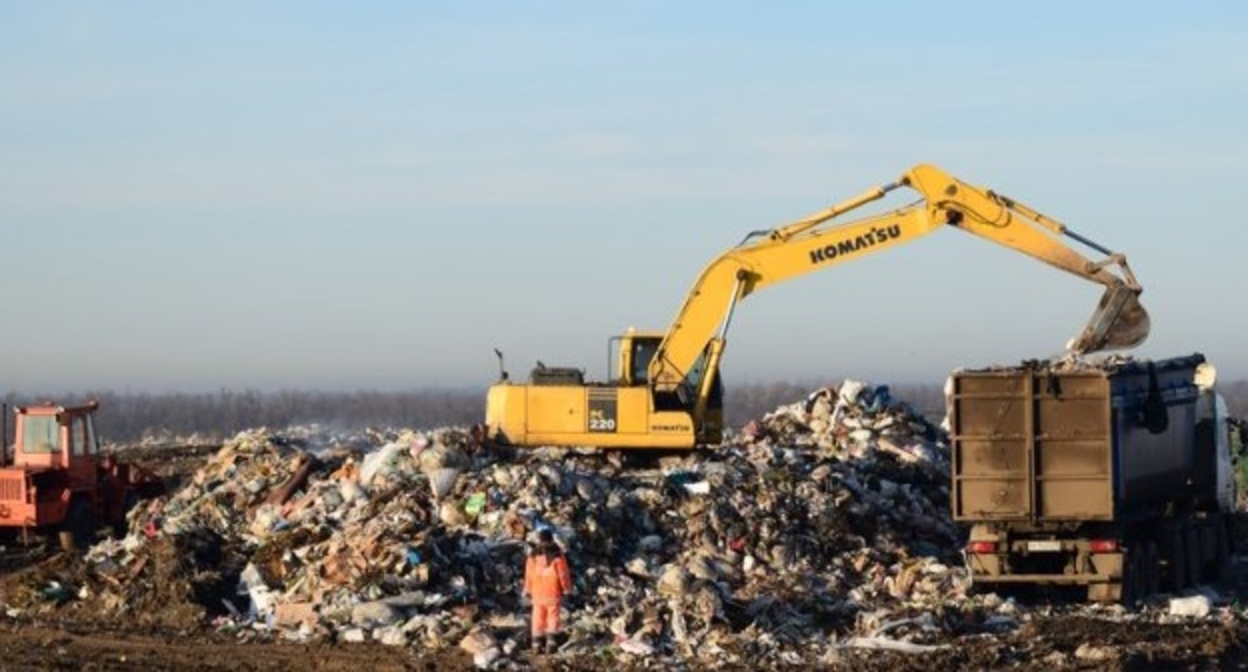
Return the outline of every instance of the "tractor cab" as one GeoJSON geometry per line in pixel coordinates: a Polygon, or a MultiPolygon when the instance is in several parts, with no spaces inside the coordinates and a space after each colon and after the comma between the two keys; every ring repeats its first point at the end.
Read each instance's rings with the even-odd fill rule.
{"type": "Polygon", "coordinates": [[[16,408],[15,447],[12,466],[32,469],[64,469],[70,472],[72,480],[94,482],[94,468],[99,456],[99,448],[92,415],[99,408],[96,401],[83,406],[65,407],[49,404],[16,408]]]}

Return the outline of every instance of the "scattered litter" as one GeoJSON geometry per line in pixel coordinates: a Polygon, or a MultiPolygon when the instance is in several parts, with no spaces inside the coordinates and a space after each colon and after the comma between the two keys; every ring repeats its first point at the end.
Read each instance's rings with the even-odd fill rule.
{"type": "Polygon", "coordinates": [[[846,641],[842,646],[848,648],[889,651],[910,654],[916,654],[929,653],[950,648],[950,645],[923,645],[880,637],[855,637],[846,641]]]}
{"type": "Polygon", "coordinates": [[[1074,655],[1077,660],[1100,662],[1116,660],[1119,656],[1118,650],[1112,647],[1104,646],[1098,646],[1088,643],[1084,643],[1077,648],[1074,655]]]}

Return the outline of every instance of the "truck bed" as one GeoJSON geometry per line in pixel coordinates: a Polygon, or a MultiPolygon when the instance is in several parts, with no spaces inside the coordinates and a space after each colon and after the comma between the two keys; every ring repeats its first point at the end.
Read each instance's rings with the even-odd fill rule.
{"type": "Polygon", "coordinates": [[[1150,363],[1128,362],[1097,366],[1032,365],[954,373],[949,401],[952,449],[953,516],[958,522],[1005,522],[1042,524],[1122,520],[1150,515],[1171,500],[1191,497],[1203,479],[1193,478],[1202,462],[1193,430],[1197,392],[1193,379],[1195,369],[1205,358],[1195,355],[1150,363]],[[1151,392],[1164,402],[1165,429],[1144,426],[1144,408],[1151,392]]]}

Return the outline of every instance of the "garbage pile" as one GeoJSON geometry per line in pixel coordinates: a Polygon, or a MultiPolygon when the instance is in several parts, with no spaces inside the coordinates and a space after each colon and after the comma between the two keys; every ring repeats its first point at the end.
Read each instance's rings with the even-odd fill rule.
{"type": "MultiPolygon", "coordinates": [[[[232,582],[233,591],[197,590],[205,620],[220,629],[298,639],[375,643],[432,650],[460,647],[481,667],[502,664],[527,647],[528,613],[520,595],[525,556],[538,530],[551,529],[567,554],[577,588],[568,603],[559,655],[605,657],[659,668],[675,663],[818,663],[842,647],[923,646],[956,632],[993,627],[982,606],[965,598],[970,584],[958,557],[958,536],[948,514],[948,449],[941,431],[883,388],[847,380],[753,421],[721,447],[637,468],[553,448],[507,454],[481,448],[464,429],[384,431],[346,437],[257,430],[241,433],[216,453],[176,493],[141,505],[131,514],[129,535],[95,545],[87,555],[84,582],[113,609],[122,613],[147,588],[144,567],[157,550],[179,539],[218,540],[214,587],[232,582]]],[[[210,568],[191,565],[184,572],[197,576],[210,568]]]]}

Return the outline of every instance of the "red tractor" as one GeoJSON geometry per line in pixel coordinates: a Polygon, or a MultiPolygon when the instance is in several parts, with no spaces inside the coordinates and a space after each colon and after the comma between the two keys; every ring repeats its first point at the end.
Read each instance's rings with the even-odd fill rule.
{"type": "Polygon", "coordinates": [[[31,532],[59,532],[61,546],[67,550],[83,550],[93,542],[99,525],[110,525],[116,530],[124,529],[126,514],[140,499],[164,494],[163,483],[153,474],[137,466],[121,463],[111,454],[101,455],[93,420],[98,403],[93,401],[83,406],[65,407],[48,403],[36,406],[16,407],[14,440],[11,463],[6,449],[0,456],[0,533],[19,533],[25,542],[31,532]]]}

